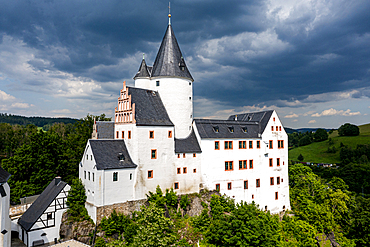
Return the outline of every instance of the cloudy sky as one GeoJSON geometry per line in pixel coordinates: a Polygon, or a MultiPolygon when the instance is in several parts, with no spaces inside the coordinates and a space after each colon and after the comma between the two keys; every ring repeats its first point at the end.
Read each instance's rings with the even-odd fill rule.
{"type": "MultiPolygon", "coordinates": [[[[253,0],[249,1],[201,0],[175,1],[171,2],[172,25],[186,62],[194,79],[194,115],[198,118],[225,118],[231,114],[269,109],[276,109],[285,126],[296,128],[301,127],[317,127],[336,128],[346,122],[361,124],[370,123],[370,0],[253,0]]],[[[0,112],[30,116],[64,116],[80,118],[90,114],[104,114],[112,116],[123,81],[133,86],[133,77],[137,71],[144,52],[148,64],[152,65],[167,26],[168,1],[89,0],[57,1],[52,0],[16,1],[0,0],[0,112]]]]}

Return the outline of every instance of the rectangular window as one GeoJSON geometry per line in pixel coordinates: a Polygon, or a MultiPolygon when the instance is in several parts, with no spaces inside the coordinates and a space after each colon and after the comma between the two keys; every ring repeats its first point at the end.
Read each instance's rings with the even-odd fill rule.
{"type": "Polygon", "coordinates": [[[257,149],[260,149],[260,141],[258,139],[257,144],[257,149]]]}
{"type": "Polygon", "coordinates": [[[150,139],[154,139],[154,131],[150,131],[149,133],[149,137],[150,139]]]}
{"type": "Polygon", "coordinates": [[[239,149],[246,149],[246,141],[239,141],[239,149]]]}
{"type": "Polygon", "coordinates": [[[113,181],[118,181],[118,172],[114,172],[113,175],[113,181]]]}
{"type": "Polygon", "coordinates": [[[92,173],[92,180],[94,183],[94,173],[92,173]]]}
{"type": "Polygon", "coordinates": [[[279,149],[284,148],[284,141],[282,140],[278,140],[278,147],[279,149]]]}
{"type": "Polygon", "coordinates": [[[278,126],[276,126],[276,131],[278,131],[278,126]]]}
{"type": "Polygon", "coordinates": [[[128,139],[131,139],[131,131],[128,131],[128,139]]]}
{"type": "Polygon", "coordinates": [[[271,131],[274,131],[274,126],[271,126],[271,131]]]}
{"type": "Polygon", "coordinates": [[[187,168],[185,166],[183,169],[183,173],[186,174],[187,172],[187,168]]]}
{"type": "Polygon", "coordinates": [[[244,183],[244,189],[248,189],[248,180],[245,180],[244,183]]]}
{"type": "Polygon", "coordinates": [[[124,139],[124,131],[122,131],[122,139],[124,139]]]}
{"type": "Polygon", "coordinates": [[[260,179],[256,179],[256,186],[257,188],[260,187],[260,179]]]}
{"type": "Polygon", "coordinates": [[[52,213],[47,213],[47,220],[52,220],[53,218],[53,217],[52,213]]]}
{"type": "Polygon", "coordinates": [[[281,184],[280,183],[280,177],[277,177],[276,180],[277,185],[281,184]]]}
{"type": "Polygon", "coordinates": [[[168,131],[168,138],[172,138],[172,131],[168,131]]]}
{"type": "Polygon", "coordinates": [[[273,159],[271,157],[269,160],[269,167],[273,167],[273,159]]]}
{"type": "Polygon", "coordinates": [[[273,121],[275,122],[275,117],[273,117],[273,121]]]}
{"type": "Polygon", "coordinates": [[[177,168],[177,174],[181,174],[181,168],[177,168]]]}
{"type": "Polygon", "coordinates": [[[226,171],[233,170],[233,161],[225,161],[225,169],[226,171]]]}
{"type": "Polygon", "coordinates": [[[153,178],[153,170],[149,170],[148,172],[148,176],[149,180],[151,178],[153,178]]]}
{"type": "Polygon", "coordinates": [[[274,185],[274,178],[272,177],[270,177],[270,185],[274,185]]]}
{"type": "Polygon", "coordinates": [[[130,173],[130,180],[132,180],[132,173],[130,173]]]}
{"type": "Polygon", "coordinates": [[[277,166],[280,166],[280,158],[277,158],[277,166]]]}
{"type": "Polygon", "coordinates": [[[177,154],[177,158],[180,158],[180,154],[177,154]]]}
{"type": "Polygon", "coordinates": [[[194,168],[193,171],[193,173],[196,173],[196,168],[194,168]]]}
{"type": "Polygon", "coordinates": [[[176,182],[174,184],[174,189],[179,189],[179,184],[180,183],[176,182]]]}
{"type": "Polygon", "coordinates": [[[273,149],[273,141],[271,140],[269,140],[269,149],[273,149]]]}
{"type": "Polygon", "coordinates": [[[231,190],[232,188],[232,183],[230,181],[227,185],[228,190],[231,190]]]}
{"type": "Polygon", "coordinates": [[[156,81],[156,86],[160,86],[160,81],[156,81]]]}
{"type": "Polygon", "coordinates": [[[215,141],[215,150],[219,150],[220,149],[219,146],[219,141],[215,141]]]}
{"type": "Polygon", "coordinates": [[[278,192],[275,192],[275,200],[278,200],[278,192]]]}
{"type": "Polygon", "coordinates": [[[216,191],[218,191],[219,193],[220,189],[220,184],[216,184],[216,191]]]}
{"type": "Polygon", "coordinates": [[[193,153],[193,157],[196,157],[196,153],[193,153]]]}
{"type": "Polygon", "coordinates": [[[224,144],[225,148],[225,150],[232,149],[233,149],[233,142],[231,141],[226,141],[224,142],[225,146],[224,144]]]}
{"type": "Polygon", "coordinates": [[[84,179],[86,179],[86,171],[84,171],[84,179]]]}
{"type": "Polygon", "coordinates": [[[283,130],[282,129],[280,125],[279,127],[279,131],[283,130]]]}
{"type": "Polygon", "coordinates": [[[253,169],[253,160],[249,160],[249,169],[253,169]]]}
{"type": "Polygon", "coordinates": [[[152,149],[151,152],[151,159],[156,159],[157,157],[157,150],[156,149],[152,149]]]}
{"type": "Polygon", "coordinates": [[[90,180],[90,172],[88,172],[88,180],[90,180]]]}
{"type": "Polygon", "coordinates": [[[183,154],[183,158],[186,158],[186,154],[184,152],[183,154]]]}
{"type": "Polygon", "coordinates": [[[239,167],[240,171],[242,169],[247,169],[247,160],[239,160],[239,167]]]}
{"type": "Polygon", "coordinates": [[[249,141],[249,149],[253,149],[253,141],[249,141]]]}
{"type": "Polygon", "coordinates": [[[117,140],[119,137],[119,133],[120,132],[116,131],[116,136],[117,140]]]}

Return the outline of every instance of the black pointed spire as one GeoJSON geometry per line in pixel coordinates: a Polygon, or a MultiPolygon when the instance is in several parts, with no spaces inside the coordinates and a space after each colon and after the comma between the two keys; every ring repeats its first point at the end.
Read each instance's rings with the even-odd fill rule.
{"type": "Polygon", "coordinates": [[[163,39],[159,50],[154,63],[151,77],[180,77],[187,78],[193,81],[193,79],[186,65],[172,28],[171,24],[169,24],[163,39]]]}
{"type": "Polygon", "coordinates": [[[141,64],[137,73],[134,77],[134,79],[139,78],[149,78],[150,76],[145,60],[144,56],[143,55],[143,59],[141,63],[141,64]]]}

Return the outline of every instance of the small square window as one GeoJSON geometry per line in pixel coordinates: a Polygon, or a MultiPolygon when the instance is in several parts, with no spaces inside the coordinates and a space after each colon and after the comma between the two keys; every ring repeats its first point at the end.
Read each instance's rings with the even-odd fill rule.
{"type": "Polygon", "coordinates": [[[177,168],[177,174],[181,174],[181,168],[177,168]]]}
{"type": "Polygon", "coordinates": [[[174,184],[174,189],[179,189],[179,184],[180,183],[176,182],[174,184]]]}
{"type": "Polygon", "coordinates": [[[216,184],[216,191],[218,191],[219,193],[220,189],[220,184],[216,184]]]}
{"type": "Polygon", "coordinates": [[[274,178],[272,177],[270,177],[270,185],[274,185],[274,178]]]}
{"type": "Polygon", "coordinates": [[[219,141],[215,141],[215,150],[219,150],[220,149],[219,146],[219,141]]]}
{"type": "Polygon", "coordinates": [[[283,178],[281,178],[281,182],[283,182],[283,178]]]}
{"type": "Polygon", "coordinates": [[[172,138],[172,131],[168,131],[168,138],[172,138]]]}
{"type": "Polygon", "coordinates": [[[194,168],[193,171],[193,173],[196,173],[196,168],[194,168]]]}
{"type": "Polygon", "coordinates": [[[114,172],[113,175],[113,181],[118,181],[118,172],[114,172]]]}
{"type": "Polygon", "coordinates": [[[153,178],[153,170],[149,170],[148,173],[148,178],[153,178]]]}
{"type": "Polygon", "coordinates": [[[244,189],[248,189],[248,180],[245,180],[244,183],[244,189]]]}
{"type": "Polygon", "coordinates": [[[183,173],[186,174],[187,172],[187,168],[185,166],[183,169],[183,173]]]}
{"type": "Polygon", "coordinates": [[[150,139],[154,139],[154,131],[150,131],[149,133],[149,137],[150,139]]]}
{"type": "Polygon", "coordinates": [[[189,97],[189,100],[191,100],[191,97],[189,97]]]}
{"type": "Polygon", "coordinates": [[[52,220],[53,218],[53,214],[51,213],[47,213],[47,220],[52,220]]]}
{"type": "Polygon", "coordinates": [[[256,179],[256,186],[257,188],[260,187],[260,179],[256,179]]]}
{"type": "Polygon", "coordinates": [[[196,157],[196,153],[193,153],[193,157],[196,157]]]}
{"type": "Polygon", "coordinates": [[[156,81],[156,86],[160,86],[160,81],[156,81]]]}
{"type": "Polygon", "coordinates": [[[151,159],[156,159],[157,157],[157,150],[156,149],[152,149],[151,152],[151,159]]]}

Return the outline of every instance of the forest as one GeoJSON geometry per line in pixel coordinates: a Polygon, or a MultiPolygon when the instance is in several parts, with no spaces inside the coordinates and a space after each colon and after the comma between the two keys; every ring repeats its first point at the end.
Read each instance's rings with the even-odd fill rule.
{"type": "MultiPolygon", "coordinates": [[[[368,180],[370,168],[369,159],[369,146],[359,145],[355,148],[343,145],[340,152],[343,162],[340,168],[328,168],[289,163],[289,176],[291,209],[283,218],[258,209],[257,205],[244,203],[234,204],[233,200],[221,195],[215,195],[206,203],[202,203],[203,209],[201,215],[191,217],[186,214],[186,209],[189,205],[192,197],[176,195],[174,191],[159,188],[154,192],[148,193],[148,204],[130,217],[114,213],[110,217],[103,220],[98,229],[105,235],[96,239],[96,246],[111,246],[115,245],[126,246],[192,246],[199,242],[200,246],[316,246],[318,240],[323,236],[331,237],[342,246],[370,246],[370,186],[368,180]]],[[[46,132],[32,124],[24,125],[0,123],[0,158],[2,167],[12,175],[8,182],[11,188],[11,201],[15,204],[19,203],[19,198],[41,193],[45,187],[54,177],[59,176],[74,188],[80,186],[80,191],[74,199],[69,199],[75,220],[89,218],[83,208],[83,187],[76,180],[78,176],[78,166],[87,141],[91,136],[94,118],[100,121],[111,120],[103,114],[99,116],[90,115],[73,123],[53,123],[46,132]],[[75,201],[82,204],[74,206],[75,201]]]]}

